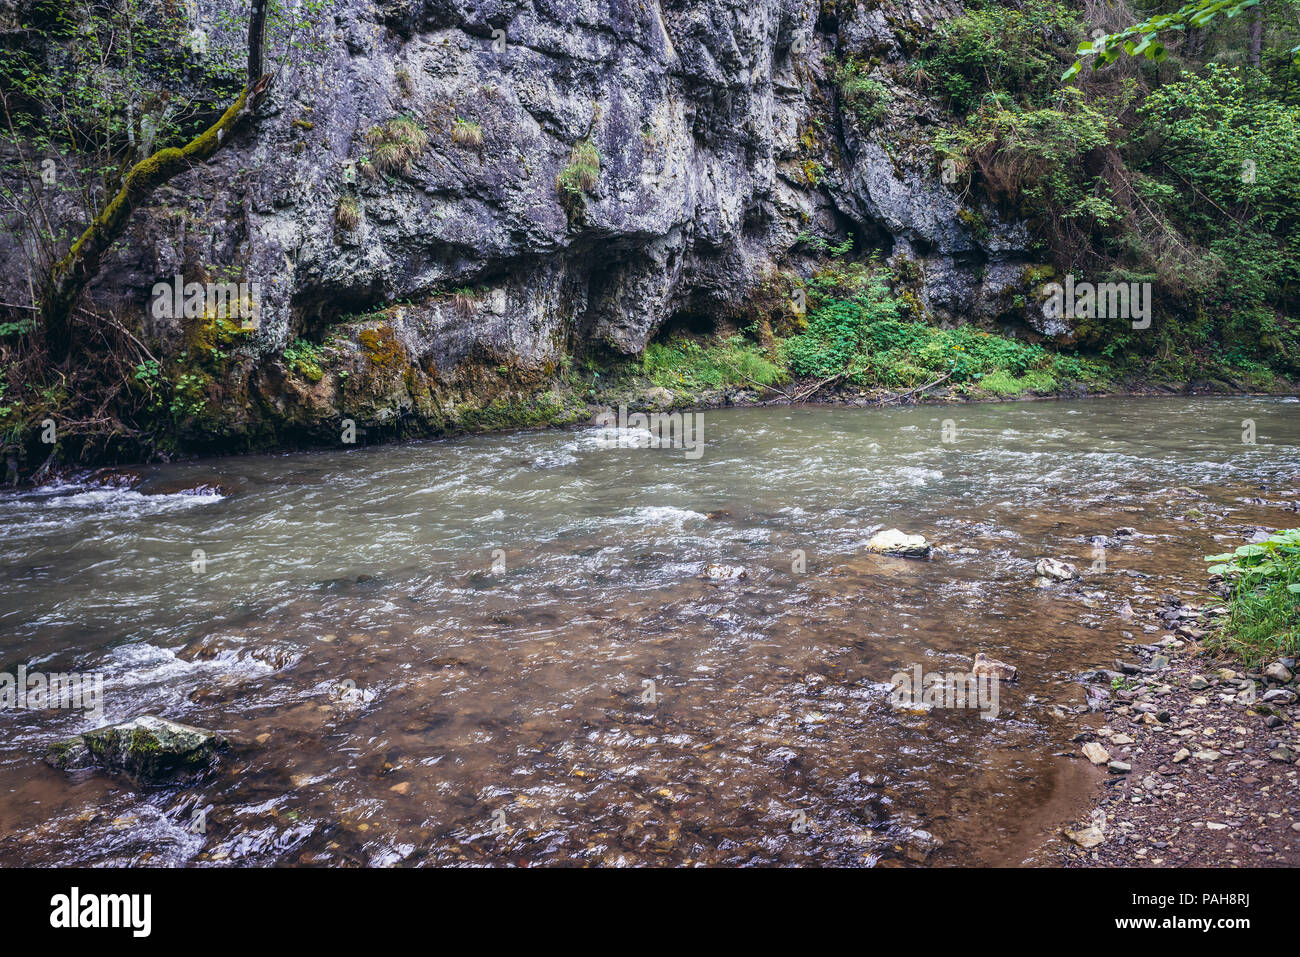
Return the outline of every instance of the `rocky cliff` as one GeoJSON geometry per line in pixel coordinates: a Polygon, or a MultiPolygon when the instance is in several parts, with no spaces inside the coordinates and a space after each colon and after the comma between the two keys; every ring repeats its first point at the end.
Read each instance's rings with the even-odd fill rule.
{"type": "MultiPolygon", "coordinates": [[[[234,143],[154,196],[91,291],[97,308],[125,315],[155,347],[172,356],[204,337],[151,307],[156,283],[233,277],[257,285],[257,329],[221,338],[224,365],[197,382],[207,411],[195,428],[214,434],[255,434],[269,421],[332,430],[343,414],[377,425],[410,418],[434,429],[457,425],[477,410],[537,395],[572,353],[636,354],[664,327],[745,313],[755,289],[783,270],[807,271],[818,241],[854,240],[855,252],[914,260],[915,294],[936,321],[1026,320],[1010,306],[1035,258],[1027,230],[948,186],[930,143],[943,112],[902,78],[909,49],[960,6],[942,1],[819,3],[808,0],[336,0],[306,49],[272,49],[279,65],[271,94],[234,143]],[[889,92],[871,123],[846,109],[831,70],[852,56],[889,92]],[[297,339],[321,347],[309,363],[287,362],[283,350],[297,339]]],[[[12,238],[0,266],[5,302],[31,298],[12,238]]],[[[229,0],[202,0],[197,17],[210,25],[243,11],[229,0]]]]}

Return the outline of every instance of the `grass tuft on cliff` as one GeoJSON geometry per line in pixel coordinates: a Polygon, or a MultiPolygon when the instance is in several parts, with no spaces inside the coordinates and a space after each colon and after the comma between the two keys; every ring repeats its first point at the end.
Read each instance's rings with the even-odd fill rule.
{"type": "Polygon", "coordinates": [[[585,209],[585,195],[595,188],[599,179],[601,157],[598,149],[589,137],[577,141],[572,148],[567,166],[557,175],[556,187],[561,203],[572,220],[579,218],[585,209]]]}
{"type": "Polygon", "coordinates": [[[396,175],[408,173],[413,162],[421,154],[428,144],[428,136],[413,119],[406,117],[397,117],[384,124],[374,127],[366,133],[365,140],[369,148],[369,162],[379,173],[396,175]]]}
{"type": "Polygon", "coordinates": [[[477,150],[482,148],[484,140],[481,124],[456,117],[452,125],[451,137],[454,144],[465,148],[477,150]]]}

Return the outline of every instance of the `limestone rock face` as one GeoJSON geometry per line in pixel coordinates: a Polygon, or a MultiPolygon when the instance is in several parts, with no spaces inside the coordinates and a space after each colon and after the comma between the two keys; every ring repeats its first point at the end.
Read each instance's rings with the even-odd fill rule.
{"type": "MultiPolygon", "coordinates": [[[[1024,306],[1030,267],[1037,265],[1026,228],[989,208],[970,208],[959,183],[946,182],[930,141],[945,119],[937,103],[897,78],[909,48],[963,8],[946,0],[839,4],[832,17],[814,0],[573,0],[539,5],[517,0],[337,0],[310,44],[293,51],[254,120],[209,162],[175,179],[135,213],[126,239],[106,263],[92,290],[97,303],[145,317],[147,338],[183,349],[180,321],[155,317],[150,307],[155,283],[230,275],[259,285],[257,329],[235,381],[273,417],[319,421],[346,411],[367,425],[413,415],[431,421],[455,413],[418,394],[476,368],[547,374],[576,343],[634,355],[673,317],[716,316],[745,307],[756,285],[774,268],[810,273],[816,258],[802,236],[855,237],[859,247],[912,261],[918,298],[936,319],[957,323],[998,319],[1034,325],[1024,306]],[[369,371],[352,368],[347,379],[286,380],[282,350],[298,336],[320,342],[342,319],[382,312],[382,328],[343,328],[341,341],[369,371]],[[866,125],[842,103],[826,62],[828,56],[867,58],[889,93],[886,115],[866,125]],[[406,166],[377,171],[375,137],[402,116],[414,121],[427,139],[406,166]],[[591,188],[567,200],[556,184],[579,143],[589,140],[600,157],[591,188]],[[354,226],[335,215],[344,200],[360,209],[354,226]],[[478,138],[457,136],[458,123],[477,126],[478,138]]],[[[18,302],[27,290],[26,261],[14,237],[0,237],[0,300],[18,302]]],[[[223,20],[243,24],[247,6],[231,0],[200,0],[200,16],[216,43],[241,44],[223,20]]]]}
{"type": "Polygon", "coordinates": [[[154,716],[145,715],[120,724],[101,727],[53,745],[47,750],[46,761],[55,768],[66,770],[98,768],[112,774],[121,774],[140,787],[190,783],[211,767],[220,751],[228,747],[228,741],[220,734],[154,716]]]}

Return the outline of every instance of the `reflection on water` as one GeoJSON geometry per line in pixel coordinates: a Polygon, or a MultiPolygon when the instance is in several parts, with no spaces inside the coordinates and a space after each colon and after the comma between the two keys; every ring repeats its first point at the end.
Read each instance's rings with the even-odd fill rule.
{"type": "Polygon", "coordinates": [[[1124,598],[1195,587],[1199,556],[1214,544],[1195,518],[1233,508],[1232,523],[1288,524],[1288,512],[1238,502],[1262,481],[1285,488],[1300,469],[1300,426],[1290,399],[1166,399],[873,410],[771,409],[706,412],[706,452],[696,460],[668,448],[613,448],[600,428],[520,433],[326,453],[236,458],[151,469],[137,489],[77,485],[0,497],[5,592],[0,599],[0,667],[103,673],[105,722],[149,712],[222,731],[236,743],[211,778],[190,790],[143,793],[102,775],[65,775],[40,763],[46,743],[94,724],[72,711],[0,711],[0,863],[709,864],[779,863],[874,864],[925,860],[936,864],[1015,863],[1086,794],[1091,772],[1057,756],[1085,700],[1072,675],[1111,659],[1130,624],[1115,614],[1124,598]],[[983,721],[977,711],[891,709],[888,680],[901,667],[960,672],[978,650],[1020,666],[1020,682],[1002,687],[999,717],[983,721]],[[1032,562],[1046,554],[1090,568],[1093,537],[1125,524],[1141,531],[1077,588],[1035,589],[1032,562]],[[893,525],[945,545],[928,563],[865,554],[870,535],[893,525]],[[746,567],[748,578],[717,583],[699,577],[710,562],[746,567]],[[1258,445],[1242,444],[1244,419],[1255,421],[1258,445]],[[202,484],[200,495],[164,491],[202,484]]]}

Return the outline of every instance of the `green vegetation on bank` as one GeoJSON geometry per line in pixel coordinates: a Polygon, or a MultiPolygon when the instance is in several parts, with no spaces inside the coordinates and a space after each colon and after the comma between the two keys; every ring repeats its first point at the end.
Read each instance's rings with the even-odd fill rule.
{"type": "Polygon", "coordinates": [[[1223,575],[1228,591],[1229,614],[1223,628],[1210,640],[1213,644],[1239,657],[1251,665],[1258,665],[1278,657],[1294,657],[1300,653],[1300,558],[1300,528],[1277,532],[1262,542],[1240,546],[1232,552],[1206,557],[1211,575],[1223,575]]]}
{"type": "MultiPolygon", "coordinates": [[[[1142,364],[1155,378],[1186,379],[1216,360],[1254,374],[1269,370],[1294,378],[1300,367],[1300,152],[1300,84],[1289,52],[1299,38],[1297,0],[1275,0],[1259,8],[1258,35],[1250,35],[1246,18],[1221,17],[1169,37],[1158,62],[1138,57],[1083,76],[1080,85],[1062,87],[1059,76],[1094,29],[1121,30],[1124,11],[1100,14],[1100,23],[1056,0],[1028,0],[1012,4],[980,2],[919,41],[905,73],[918,88],[942,99],[951,117],[933,139],[936,162],[950,161],[958,189],[1028,220],[1048,261],[1082,281],[1152,283],[1155,318],[1150,329],[1135,330],[1120,317],[1077,321],[1074,339],[1083,350],[1122,365],[1142,364]]],[[[1134,3],[1133,16],[1160,13],[1161,3],[1134,3]]]]}
{"type": "Polygon", "coordinates": [[[778,387],[792,380],[848,386],[873,394],[917,390],[940,382],[960,395],[1017,396],[1026,393],[1051,394],[1074,382],[1103,388],[1113,371],[1108,363],[1048,350],[1045,346],[969,326],[940,328],[925,321],[923,310],[908,293],[897,291],[898,277],[883,265],[831,261],[806,281],[795,281],[789,300],[805,303],[805,314],[787,310],[778,320],[766,344],[755,326],[748,333],[708,337],[678,336],[647,346],[641,369],[654,384],[686,397],[712,389],[778,387]]]}

